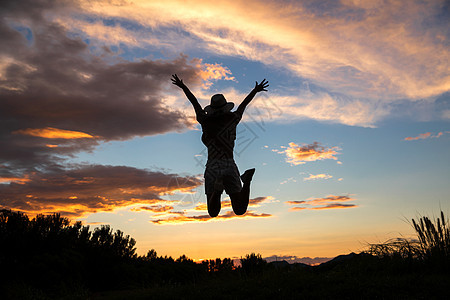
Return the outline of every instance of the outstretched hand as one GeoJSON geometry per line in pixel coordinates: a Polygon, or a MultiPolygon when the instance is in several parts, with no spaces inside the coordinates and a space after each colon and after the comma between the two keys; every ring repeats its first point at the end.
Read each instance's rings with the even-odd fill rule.
{"type": "Polygon", "coordinates": [[[267,80],[266,79],[262,79],[264,80],[260,82],[262,83],[257,84],[259,83],[256,81],[254,90],[257,92],[266,91],[268,90],[266,89],[269,85],[267,80]]]}
{"type": "Polygon", "coordinates": [[[181,88],[185,87],[185,85],[181,79],[179,79],[179,77],[175,74],[173,74],[171,79],[173,84],[181,88]]]}

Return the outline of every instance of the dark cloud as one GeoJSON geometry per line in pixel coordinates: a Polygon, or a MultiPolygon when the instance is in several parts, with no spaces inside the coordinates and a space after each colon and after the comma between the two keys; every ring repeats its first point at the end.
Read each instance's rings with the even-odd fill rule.
{"type": "Polygon", "coordinates": [[[4,208],[24,211],[30,214],[45,213],[57,211],[64,215],[78,217],[88,213],[92,213],[100,211],[110,211],[115,208],[138,204],[163,204],[169,202],[160,198],[160,196],[181,189],[185,190],[194,189],[203,182],[195,177],[181,177],[175,174],[167,174],[123,166],[87,165],[68,170],[55,170],[43,172],[34,172],[26,175],[22,181],[13,181],[8,184],[0,184],[0,207],[4,208]]]}
{"type": "Polygon", "coordinates": [[[183,130],[191,124],[185,115],[164,105],[164,94],[170,86],[170,74],[177,73],[195,86],[200,83],[198,62],[192,63],[184,56],[169,60],[144,60],[130,62],[117,57],[110,51],[93,50],[90,42],[67,32],[63,27],[51,21],[48,16],[77,12],[77,6],[70,1],[47,1],[43,0],[23,1],[0,1],[0,207],[21,210],[31,214],[58,211],[64,215],[77,217],[87,213],[111,210],[115,208],[138,203],[157,204],[163,201],[159,195],[181,188],[175,182],[182,182],[186,190],[202,184],[197,178],[184,177],[179,181],[172,179],[178,175],[120,166],[82,165],[68,165],[66,159],[81,151],[90,151],[103,142],[183,130]]]}
{"type": "MultiPolygon", "coordinates": [[[[110,56],[108,60],[91,53],[89,42],[67,33],[63,27],[44,18],[44,12],[76,8],[64,2],[52,1],[2,1],[2,9],[0,13],[0,56],[2,62],[0,66],[0,163],[14,165],[15,169],[30,167],[47,163],[59,163],[57,155],[68,155],[81,151],[91,150],[102,141],[131,139],[136,136],[154,135],[172,131],[179,131],[191,125],[190,121],[181,113],[164,105],[164,93],[170,85],[170,74],[177,73],[193,85],[200,84],[198,63],[191,64],[184,55],[172,60],[143,60],[132,62],[110,56]],[[75,142],[67,139],[48,139],[12,133],[22,130],[48,128],[81,132],[97,137],[93,139],[79,139],[75,142]],[[60,146],[51,148],[47,144],[60,146]]],[[[104,56],[108,57],[108,53],[104,52],[104,56]]]]}
{"type": "Polygon", "coordinates": [[[286,201],[287,204],[295,205],[300,204],[302,204],[306,202],[307,201],[301,200],[296,200],[294,201],[286,201]]]}

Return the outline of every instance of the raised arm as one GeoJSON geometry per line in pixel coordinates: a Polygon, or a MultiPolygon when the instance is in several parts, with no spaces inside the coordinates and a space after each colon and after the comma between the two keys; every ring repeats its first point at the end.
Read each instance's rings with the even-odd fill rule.
{"type": "Polygon", "coordinates": [[[260,82],[262,83],[255,82],[255,86],[254,88],[247,96],[239,106],[237,110],[240,114],[243,114],[245,109],[247,106],[253,99],[257,93],[263,91],[267,91],[267,89],[266,89],[269,85],[267,80],[266,79],[262,79],[264,80],[260,82]]]}
{"type": "Polygon", "coordinates": [[[171,79],[173,84],[181,88],[184,92],[186,96],[193,106],[197,116],[197,119],[200,115],[204,114],[204,112],[201,106],[196,98],[189,89],[183,82],[176,74],[174,74],[171,79]]]}

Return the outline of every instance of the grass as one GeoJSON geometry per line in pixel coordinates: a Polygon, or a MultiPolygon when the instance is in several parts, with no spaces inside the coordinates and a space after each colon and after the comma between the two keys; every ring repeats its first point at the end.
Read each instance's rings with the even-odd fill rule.
{"type": "Polygon", "coordinates": [[[169,286],[157,286],[153,288],[137,290],[109,291],[92,295],[92,299],[225,299],[436,299],[443,295],[448,294],[448,287],[450,283],[450,277],[432,273],[412,272],[406,272],[399,274],[394,274],[377,269],[370,271],[366,269],[363,273],[354,266],[322,271],[316,269],[272,270],[246,277],[212,278],[195,285],[190,284],[169,286]]]}
{"type": "Polygon", "coordinates": [[[371,244],[369,248],[366,252],[381,258],[386,258],[406,260],[411,262],[422,263],[440,270],[448,271],[450,266],[450,232],[449,221],[445,217],[441,210],[440,216],[433,220],[425,216],[419,217],[418,220],[412,219],[412,225],[415,230],[417,235],[417,239],[412,239],[399,238],[379,244],[371,244]]]}
{"type": "Polygon", "coordinates": [[[436,218],[435,224],[426,216],[421,217],[417,222],[412,218],[412,222],[419,239],[419,258],[426,260],[431,260],[441,262],[448,262],[450,255],[450,229],[448,219],[446,220],[442,211],[441,212],[441,218],[436,218]]]}

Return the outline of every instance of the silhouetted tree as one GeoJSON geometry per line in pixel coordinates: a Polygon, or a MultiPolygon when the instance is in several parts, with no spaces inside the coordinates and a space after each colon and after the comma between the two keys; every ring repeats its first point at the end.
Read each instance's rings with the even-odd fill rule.
{"type": "Polygon", "coordinates": [[[250,253],[252,254],[247,254],[245,257],[240,259],[242,270],[247,274],[255,273],[263,271],[266,266],[267,266],[267,262],[263,259],[262,260],[261,254],[250,253]]]}
{"type": "Polygon", "coordinates": [[[148,251],[145,257],[145,259],[149,261],[153,261],[157,259],[157,252],[153,249],[152,249],[148,251]]]}

